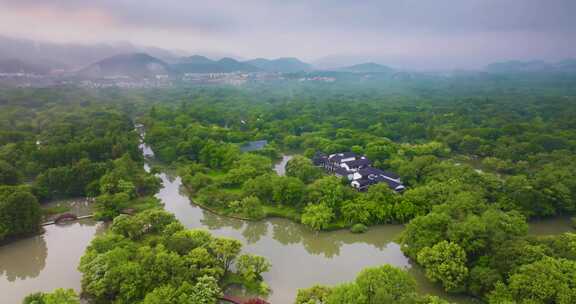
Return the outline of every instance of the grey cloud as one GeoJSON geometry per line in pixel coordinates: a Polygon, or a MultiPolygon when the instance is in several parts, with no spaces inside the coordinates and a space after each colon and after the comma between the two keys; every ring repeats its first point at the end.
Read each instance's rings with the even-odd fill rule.
{"type": "Polygon", "coordinates": [[[47,7],[64,12],[87,9],[97,9],[114,18],[116,28],[103,30],[98,37],[108,37],[115,33],[132,34],[139,42],[157,46],[188,49],[199,48],[225,52],[236,52],[245,57],[266,56],[300,56],[311,59],[334,54],[375,54],[383,58],[397,58],[421,62],[429,61],[465,62],[468,57],[478,61],[514,58],[531,58],[554,59],[576,55],[576,0],[333,0],[213,0],[207,1],[173,0],[0,0],[0,7],[26,9],[47,7]]]}
{"type": "Polygon", "coordinates": [[[0,0],[1,5],[28,7],[43,5],[68,10],[87,8],[98,8],[106,11],[117,18],[120,23],[142,26],[177,27],[198,27],[209,30],[219,30],[249,27],[307,28],[310,30],[328,28],[386,29],[425,29],[443,31],[481,30],[496,31],[532,31],[551,30],[574,31],[576,27],[576,20],[573,16],[576,11],[576,0],[444,0],[428,1],[424,0],[380,1],[375,0],[359,1],[326,0],[308,1],[299,0],[287,1],[282,0],[270,1],[255,0],[237,1],[214,0],[210,1],[148,0],[101,0],[97,1],[79,0],[24,0],[14,1],[0,0]]]}

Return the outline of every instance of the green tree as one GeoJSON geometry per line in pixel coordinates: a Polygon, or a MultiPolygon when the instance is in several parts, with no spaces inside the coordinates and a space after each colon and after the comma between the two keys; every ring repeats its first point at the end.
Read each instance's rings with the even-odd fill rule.
{"type": "Polygon", "coordinates": [[[354,224],[358,223],[365,224],[370,224],[371,210],[370,202],[362,198],[358,198],[354,200],[345,201],[342,205],[340,214],[341,213],[343,218],[350,224],[354,224]]]}
{"type": "Polygon", "coordinates": [[[6,237],[15,237],[37,232],[40,230],[41,214],[40,207],[35,196],[28,192],[18,189],[12,189],[13,193],[0,194],[0,240],[6,237]]]}
{"type": "Polygon", "coordinates": [[[327,176],[319,179],[315,181],[307,187],[307,197],[309,202],[316,203],[324,203],[334,210],[338,210],[341,204],[346,198],[346,193],[344,187],[339,179],[333,176],[327,176]]]}
{"type": "Polygon", "coordinates": [[[209,244],[209,248],[217,260],[221,267],[224,271],[224,275],[228,272],[233,262],[239,254],[241,250],[242,244],[238,240],[226,238],[214,238],[212,242],[209,244]]]}
{"type": "Polygon", "coordinates": [[[12,166],[6,162],[1,160],[0,161],[0,185],[15,185],[19,183],[21,179],[21,174],[12,166]]]}
{"type": "Polygon", "coordinates": [[[305,187],[302,181],[296,178],[292,177],[279,177],[274,180],[273,187],[273,198],[274,202],[281,204],[290,206],[294,206],[300,204],[304,196],[305,191],[305,187]]]}
{"type": "Polygon", "coordinates": [[[294,304],[322,304],[327,303],[327,298],[331,292],[331,288],[326,286],[318,285],[311,286],[313,287],[298,290],[296,299],[294,304]]]}
{"type": "Polygon", "coordinates": [[[468,269],[466,266],[466,253],[461,247],[454,243],[443,241],[431,247],[424,247],[418,254],[418,262],[425,267],[427,278],[434,282],[440,281],[447,291],[456,291],[462,288],[465,281],[468,275],[468,269]]]}
{"type": "Polygon", "coordinates": [[[120,214],[122,210],[128,207],[130,201],[130,197],[127,193],[121,192],[120,193],[110,194],[105,194],[98,197],[97,198],[95,203],[96,217],[100,219],[109,220],[113,219],[120,214]]]}
{"type": "Polygon", "coordinates": [[[356,279],[356,283],[366,298],[366,303],[410,303],[416,296],[416,283],[410,275],[404,271],[395,267],[388,265],[384,265],[379,267],[363,269],[356,279]]]}
{"type": "Polygon", "coordinates": [[[495,289],[489,296],[490,303],[558,303],[567,304],[576,302],[576,262],[564,259],[558,259],[546,257],[533,263],[521,266],[518,271],[510,276],[508,280],[508,284],[501,283],[497,284],[495,289]]]}
{"type": "Polygon", "coordinates": [[[423,248],[432,246],[439,242],[447,239],[446,234],[447,227],[448,227],[452,220],[447,214],[433,212],[425,216],[416,217],[406,225],[406,228],[402,234],[402,250],[409,256],[414,259],[416,259],[418,254],[423,248]]]}
{"type": "Polygon", "coordinates": [[[309,183],[315,180],[320,177],[322,173],[319,168],[315,167],[310,159],[302,156],[295,156],[287,162],[286,167],[286,175],[300,179],[303,183],[309,183]]]}
{"type": "Polygon", "coordinates": [[[145,304],[214,304],[218,303],[218,298],[222,292],[214,279],[210,277],[205,276],[200,278],[198,282],[195,285],[185,282],[181,285],[176,287],[169,285],[162,286],[155,289],[151,292],[147,294],[143,302],[145,304]]]}
{"type": "Polygon", "coordinates": [[[239,201],[233,201],[228,204],[232,212],[243,215],[249,218],[254,219],[262,219],[265,215],[264,210],[262,204],[258,198],[254,196],[248,196],[239,201]]]}
{"type": "Polygon", "coordinates": [[[24,299],[23,304],[80,304],[80,300],[76,292],[72,289],[61,289],[59,288],[50,293],[37,293],[29,295],[24,299]]]}
{"type": "Polygon", "coordinates": [[[323,229],[327,227],[335,216],[331,208],[324,204],[309,204],[304,210],[301,220],[304,225],[308,226],[313,229],[318,231],[323,229]]]}
{"type": "Polygon", "coordinates": [[[236,268],[238,273],[248,281],[262,281],[262,273],[269,271],[272,266],[264,257],[260,256],[247,254],[242,254],[244,255],[239,256],[236,262],[236,268]]]}

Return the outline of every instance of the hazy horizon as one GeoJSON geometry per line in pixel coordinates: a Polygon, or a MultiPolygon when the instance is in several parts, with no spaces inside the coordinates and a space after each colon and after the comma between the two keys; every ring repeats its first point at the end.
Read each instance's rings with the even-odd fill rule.
{"type": "Polygon", "coordinates": [[[87,44],[126,41],[138,45],[210,55],[232,56],[246,59],[262,57],[267,58],[296,57],[321,67],[337,63],[348,64],[370,61],[406,69],[466,69],[479,68],[491,62],[507,60],[537,60],[556,61],[576,56],[576,18],[571,17],[576,11],[576,1],[562,0],[551,1],[537,0],[477,0],[463,1],[451,0],[427,2],[413,0],[401,1],[365,1],[361,3],[349,1],[248,1],[238,2],[217,0],[208,4],[194,1],[158,0],[138,1],[32,0],[12,1],[0,0],[0,17],[3,21],[0,35],[61,43],[87,44]]]}

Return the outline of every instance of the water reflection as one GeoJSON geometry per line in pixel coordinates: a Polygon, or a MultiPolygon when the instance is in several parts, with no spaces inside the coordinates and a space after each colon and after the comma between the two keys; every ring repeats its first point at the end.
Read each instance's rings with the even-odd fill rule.
{"type": "Polygon", "coordinates": [[[85,249],[95,234],[100,233],[105,229],[104,225],[95,222],[91,220],[83,220],[65,225],[56,225],[46,226],[44,234],[20,240],[0,247],[0,279],[1,303],[13,304],[20,303],[25,296],[31,293],[39,291],[48,291],[58,288],[73,288],[79,291],[81,276],[77,269],[80,259],[85,249]]]}
{"type": "Polygon", "coordinates": [[[302,239],[302,235],[298,226],[292,225],[273,225],[273,238],[281,243],[281,244],[286,245],[300,243],[302,239]]]}
{"type": "MultiPolygon", "coordinates": [[[[209,212],[205,210],[201,210],[203,217],[200,221],[202,224],[204,226],[211,230],[217,230],[225,228],[231,228],[235,230],[240,230],[244,226],[245,222],[241,220],[238,220],[230,218],[219,216],[213,213],[209,212]]],[[[246,222],[249,226],[252,223],[246,222]]]]}
{"type": "Polygon", "coordinates": [[[247,244],[252,244],[256,243],[261,240],[261,238],[267,235],[268,233],[268,223],[263,221],[247,224],[242,233],[242,234],[247,244]]]}
{"type": "Polygon", "coordinates": [[[28,278],[36,278],[45,267],[48,250],[46,243],[43,236],[36,236],[25,240],[22,240],[0,247],[0,277],[4,277],[9,282],[13,282],[17,280],[24,280],[28,278]],[[22,256],[26,256],[26,258],[22,258],[22,256]]]}

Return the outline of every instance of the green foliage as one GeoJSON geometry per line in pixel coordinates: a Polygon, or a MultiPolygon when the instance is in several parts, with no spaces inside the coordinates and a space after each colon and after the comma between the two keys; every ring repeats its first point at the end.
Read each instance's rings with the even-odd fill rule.
{"type": "Polygon", "coordinates": [[[245,254],[238,257],[236,264],[237,271],[243,278],[249,282],[262,281],[262,273],[269,271],[272,266],[265,258],[260,256],[254,255],[245,254]]]}
{"type": "Polygon", "coordinates": [[[72,289],[56,289],[50,293],[36,293],[29,295],[23,300],[23,304],[80,304],[80,300],[76,292],[72,289]]]}
{"type": "MultiPolygon", "coordinates": [[[[83,292],[96,302],[133,303],[215,303],[222,293],[222,283],[227,276],[236,274],[230,273],[231,267],[236,263],[242,247],[241,243],[232,239],[217,238],[202,230],[187,230],[169,213],[159,210],[148,210],[133,216],[122,215],[115,218],[108,232],[95,238],[82,258],[79,269],[83,274],[82,281],[83,292]]],[[[262,272],[268,271],[270,265],[263,257],[247,256],[234,268],[241,270],[240,274],[246,278],[246,285],[252,280],[260,281],[262,272]]]]}
{"type": "Polygon", "coordinates": [[[127,193],[122,192],[114,194],[104,194],[98,197],[95,202],[96,218],[104,220],[111,220],[120,214],[123,209],[127,208],[131,199],[127,193]]]}
{"type": "Polygon", "coordinates": [[[321,202],[326,204],[330,207],[334,209],[339,209],[340,205],[346,197],[346,191],[344,187],[341,183],[339,179],[333,176],[327,176],[319,179],[315,181],[306,188],[308,193],[307,198],[309,202],[314,203],[319,203],[321,202]]]}
{"type": "Polygon", "coordinates": [[[416,283],[412,277],[403,270],[388,265],[384,265],[379,267],[367,268],[361,271],[353,282],[341,284],[334,287],[328,287],[316,285],[307,289],[299,289],[295,304],[337,304],[354,303],[361,304],[384,303],[447,303],[435,297],[425,296],[419,296],[416,291],[416,283]]]}
{"type": "Polygon", "coordinates": [[[302,181],[296,178],[292,177],[279,177],[273,180],[272,193],[272,200],[279,204],[292,206],[299,205],[302,201],[304,197],[305,193],[305,187],[302,181]]]}
{"type": "Polygon", "coordinates": [[[74,164],[66,166],[51,168],[43,172],[37,177],[36,184],[38,191],[42,192],[46,198],[76,197],[96,194],[91,188],[93,183],[97,182],[104,173],[106,169],[106,165],[102,163],[95,163],[87,159],[83,159],[74,164]]]}
{"type": "MultiPolygon", "coordinates": [[[[0,234],[3,238],[12,233],[10,229],[34,231],[37,204],[27,203],[25,208],[6,199],[17,188],[41,200],[71,196],[100,196],[97,210],[103,218],[114,218],[122,208],[146,209],[155,205],[148,197],[158,190],[160,180],[143,171],[138,138],[131,121],[135,117],[145,123],[147,131],[145,141],[152,146],[158,158],[183,169],[182,180],[193,192],[194,200],[224,212],[248,210],[253,217],[261,216],[255,196],[267,214],[298,215],[303,212],[302,221],[318,230],[331,225],[363,223],[367,225],[395,222],[408,223],[402,238],[402,250],[413,259],[442,242],[456,244],[464,251],[469,274],[465,280],[466,292],[483,297],[497,286],[509,288],[510,280],[523,267],[547,258],[572,260],[576,258],[573,236],[565,235],[534,238],[526,236],[526,218],[573,214],[576,210],[576,137],[574,119],[576,113],[573,77],[535,74],[530,76],[476,77],[454,75],[448,78],[418,77],[410,79],[383,79],[375,74],[358,82],[345,80],[319,86],[286,80],[289,90],[265,85],[240,88],[204,87],[169,90],[164,92],[103,90],[95,94],[71,88],[1,90],[0,98],[0,185],[1,211],[0,234]],[[403,194],[392,193],[386,184],[372,186],[367,192],[357,193],[338,179],[330,176],[315,178],[308,159],[296,158],[289,167],[289,177],[279,177],[271,172],[272,161],[277,155],[278,147],[302,151],[309,159],[316,150],[326,153],[353,151],[367,155],[378,168],[397,172],[408,187],[403,194]],[[264,139],[269,142],[269,147],[255,153],[241,153],[238,148],[244,142],[264,139]],[[21,187],[23,180],[34,181],[30,187],[21,187]],[[25,219],[22,225],[13,218],[17,215],[25,219]]],[[[198,247],[189,235],[175,232],[156,244],[145,227],[120,217],[114,237],[97,243],[106,248],[117,242],[119,249],[106,249],[124,262],[117,267],[137,279],[126,283],[113,271],[108,279],[122,288],[106,295],[106,300],[117,295],[142,301],[140,271],[134,264],[136,248],[121,248],[163,244],[164,250],[181,255],[194,254],[194,259],[209,264],[214,257],[207,245],[198,247]]],[[[358,286],[350,285],[335,289],[335,293],[361,298],[358,286]]],[[[215,267],[198,267],[200,273],[218,273],[215,267]]],[[[510,291],[502,296],[522,302],[510,291]]],[[[526,276],[525,285],[539,284],[526,276]]],[[[177,290],[180,285],[162,283],[177,290]]],[[[425,268],[434,269],[437,261],[425,268]]]]}
{"type": "Polygon", "coordinates": [[[563,259],[556,259],[548,257],[535,262],[521,266],[518,271],[511,275],[507,284],[501,282],[497,284],[495,290],[489,296],[490,303],[501,303],[505,302],[516,303],[574,303],[576,300],[576,279],[574,275],[576,272],[576,262],[563,259]]]}
{"type": "Polygon", "coordinates": [[[353,233],[363,233],[367,231],[368,229],[369,228],[365,225],[363,224],[356,224],[352,226],[350,230],[353,233]]]}
{"type": "Polygon", "coordinates": [[[5,188],[0,193],[0,241],[5,240],[3,239],[22,236],[38,232],[40,230],[41,212],[39,204],[35,196],[31,194],[31,193],[17,187],[11,187],[9,188],[5,188]]]}
{"type": "Polygon", "coordinates": [[[309,204],[304,210],[301,220],[303,224],[313,229],[318,231],[326,228],[330,224],[334,217],[332,209],[325,204],[309,204]]]}
{"type": "Polygon", "coordinates": [[[147,294],[142,303],[147,304],[214,304],[219,303],[217,299],[221,296],[222,292],[215,279],[208,276],[204,276],[199,278],[197,283],[193,285],[187,282],[183,282],[181,286],[175,287],[169,285],[161,286],[156,288],[151,292],[147,294]]]}
{"type": "Polygon", "coordinates": [[[418,254],[418,263],[422,264],[426,269],[426,275],[431,281],[435,282],[440,281],[447,291],[456,291],[463,288],[463,284],[468,276],[468,269],[466,266],[466,253],[461,247],[454,243],[450,243],[446,241],[443,241],[436,244],[432,247],[424,247],[418,254]]]}
{"type": "Polygon", "coordinates": [[[220,267],[224,270],[224,275],[228,272],[232,264],[239,254],[241,250],[242,244],[238,241],[234,239],[222,238],[218,238],[209,244],[209,248],[210,252],[214,255],[220,267]]]}
{"type": "Polygon", "coordinates": [[[304,289],[299,289],[296,297],[295,304],[321,304],[326,303],[328,295],[330,295],[332,288],[320,285],[315,285],[311,287],[304,289]]]}
{"type": "Polygon", "coordinates": [[[5,161],[0,160],[0,185],[15,185],[19,183],[21,179],[21,177],[20,172],[19,172],[12,166],[5,161]]]}
{"type": "Polygon", "coordinates": [[[262,204],[258,198],[254,196],[248,196],[239,201],[233,201],[229,203],[229,208],[234,214],[238,214],[246,217],[252,219],[262,219],[265,215],[264,210],[262,204]]]}
{"type": "Polygon", "coordinates": [[[341,213],[343,218],[350,224],[354,224],[358,223],[362,224],[366,224],[370,223],[371,215],[371,211],[370,204],[366,199],[357,198],[357,199],[344,202],[341,207],[341,213]]]}
{"type": "Polygon", "coordinates": [[[320,177],[322,173],[319,168],[315,167],[310,159],[302,156],[294,156],[286,165],[286,176],[296,177],[305,183],[309,183],[315,180],[320,177]]]}

